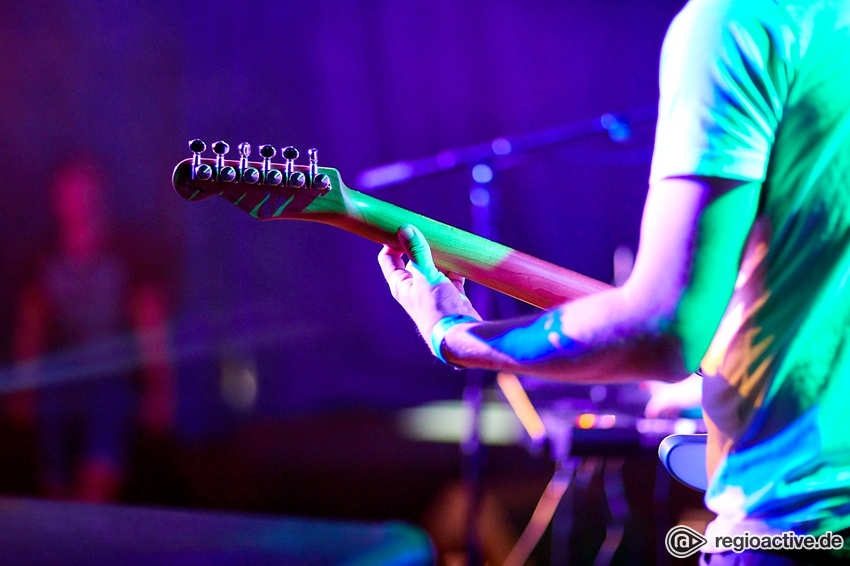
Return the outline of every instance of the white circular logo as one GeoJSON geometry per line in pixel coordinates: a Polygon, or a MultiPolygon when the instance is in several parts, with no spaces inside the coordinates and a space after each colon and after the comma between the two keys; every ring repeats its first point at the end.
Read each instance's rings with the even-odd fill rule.
{"type": "Polygon", "coordinates": [[[698,532],[687,526],[679,525],[669,530],[665,538],[665,545],[669,553],[676,558],[685,558],[694,554],[709,541],[698,532]]]}

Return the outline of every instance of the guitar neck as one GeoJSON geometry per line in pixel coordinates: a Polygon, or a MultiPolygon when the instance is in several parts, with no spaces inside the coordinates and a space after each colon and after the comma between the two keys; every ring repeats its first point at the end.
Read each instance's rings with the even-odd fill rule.
{"type": "Polygon", "coordinates": [[[350,189],[344,185],[336,169],[294,166],[295,174],[318,174],[326,183],[322,186],[294,187],[279,181],[271,186],[257,179],[265,164],[201,159],[204,143],[195,139],[190,145],[197,152],[195,157],[178,163],[173,174],[173,184],[178,193],[189,201],[202,200],[216,194],[222,196],[250,215],[260,220],[292,219],[313,221],[333,225],[381,244],[398,245],[397,232],[402,225],[411,224],[421,230],[431,246],[435,263],[440,269],[451,271],[492,289],[540,308],[550,308],[562,303],[607,289],[608,285],[470,233],[458,229],[350,189]],[[252,182],[242,180],[249,170],[256,174],[252,182]],[[230,181],[222,181],[219,176],[230,170],[230,181]],[[205,178],[192,172],[206,168],[205,178]],[[241,180],[235,181],[238,170],[241,180]]]}
{"type": "Polygon", "coordinates": [[[323,218],[305,218],[328,223],[381,244],[397,245],[396,232],[401,225],[413,224],[422,232],[430,244],[435,263],[439,269],[451,271],[487,287],[535,306],[544,309],[609,288],[606,284],[476,235],[453,227],[350,189],[343,187],[345,193],[346,215],[323,218]]]}

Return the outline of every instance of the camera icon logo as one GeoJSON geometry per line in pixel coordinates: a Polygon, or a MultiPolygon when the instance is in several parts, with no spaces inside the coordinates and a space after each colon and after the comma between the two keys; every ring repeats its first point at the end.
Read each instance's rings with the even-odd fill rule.
{"type": "Polygon", "coordinates": [[[709,541],[698,532],[687,526],[679,525],[669,530],[665,538],[665,544],[666,548],[671,555],[676,558],[686,558],[694,554],[709,541]]]}

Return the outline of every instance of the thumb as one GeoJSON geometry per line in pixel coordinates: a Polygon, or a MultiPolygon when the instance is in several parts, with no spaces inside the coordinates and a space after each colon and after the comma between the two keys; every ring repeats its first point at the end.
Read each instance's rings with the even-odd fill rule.
{"type": "Polygon", "coordinates": [[[417,228],[409,224],[400,227],[397,233],[398,238],[401,245],[415,267],[424,275],[426,279],[431,285],[435,285],[445,280],[445,276],[437,269],[433,261],[430,247],[424,236],[417,228]]]}

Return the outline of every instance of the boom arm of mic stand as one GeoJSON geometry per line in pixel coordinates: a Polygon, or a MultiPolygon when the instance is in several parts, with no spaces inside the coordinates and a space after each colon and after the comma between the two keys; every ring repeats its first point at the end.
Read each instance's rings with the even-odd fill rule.
{"type": "Polygon", "coordinates": [[[639,108],[623,113],[608,113],[596,118],[510,137],[498,137],[488,142],[445,150],[435,155],[413,160],[390,163],[362,171],[357,177],[355,186],[361,191],[368,192],[410,181],[422,177],[448,171],[460,167],[473,165],[503,156],[520,154],[566,143],[590,136],[606,133],[614,140],[620,142],[630,137],[630,124],[655,120],[657,113],[656,106],[639,108]]]}

